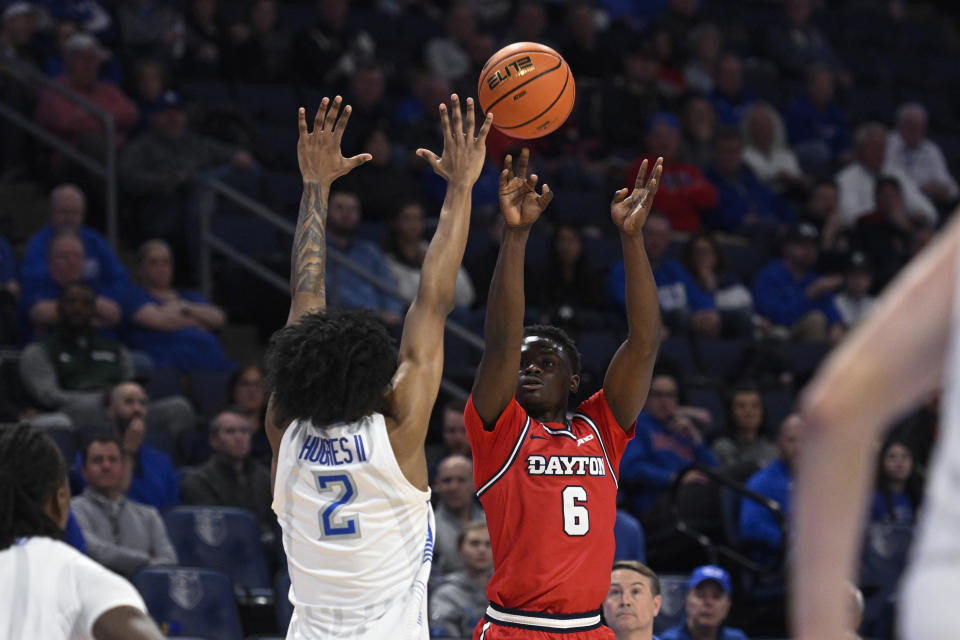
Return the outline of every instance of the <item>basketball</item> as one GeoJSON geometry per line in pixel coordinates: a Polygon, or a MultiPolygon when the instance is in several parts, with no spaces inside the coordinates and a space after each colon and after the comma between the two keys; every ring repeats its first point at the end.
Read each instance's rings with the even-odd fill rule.
{"type": "Polygon", "coordinates": [[[534,42],[520,42],[506,46],[494,54],[482,68],[478,84],[478,100],[483,113],[493,112],[494,116],[493,126],[511,137],[526,139],[543,137],[559,128],[571,113],[575,98],[574,78],[566,61],[552,48],[534,42]]]}

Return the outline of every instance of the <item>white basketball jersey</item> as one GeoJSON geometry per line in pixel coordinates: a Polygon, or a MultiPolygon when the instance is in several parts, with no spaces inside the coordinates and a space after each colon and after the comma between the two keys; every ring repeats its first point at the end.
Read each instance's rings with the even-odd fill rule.
{"type": "Polygon", "coordinates": [[[287,638],[427,638],[426,589],[432,558],[434,532],[433,513],[429,503],[430,492],[417,489],[404,476],[394,456],[383,415],[374,414],[358,422],[317,428],[308,421],[294,421],[284,432],[279,451],[273,506],[281,526],[291,581],[290,599],[295,608],[287,638]]]}
{"type": "Polygon", "coordinates": [[[86,640],[93,637],[93,626],[101,615],[114,608],[126,606],[147,612],[142,598],[128,581],[103,567],[65,543],[44,537],[32,537],[19,539],[14,545],[0,552],[0,638],[7,640],[86,640]]]}
{"type": "Polygon", "coordinates": [[[960,259],[956,264],[952,327],[941,404],[939,441],[933,455],[910,566],[905,577],[901,623],[902,636],[910,640],[956,640],[960,626],[960,610],[956,605],[956,587],[960,578],[960,259]]]}

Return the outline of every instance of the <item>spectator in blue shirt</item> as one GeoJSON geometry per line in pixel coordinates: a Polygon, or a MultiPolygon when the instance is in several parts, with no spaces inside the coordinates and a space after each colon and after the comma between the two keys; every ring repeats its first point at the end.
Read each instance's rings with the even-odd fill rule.
{"type": "Polygon", "coordinates": [[[759,180],[749,167],[742,162],[742,144],[740,136],[737,132],[730,130],[718,134],[714,141],[712,165],[705,171],[705,175],[716,187],[719,197],[717,205],[712,211],[705,212],[704,225],[711,229],[733,233],[746,233],[748,228],[755,228],[771,235],[777,225],[793,222],[795,215],[781,198],[759,180]]]}
{"type": "Polygon", "coordinates": [[[718,122],[725,125],[734,126],[739,124],[754,99],[744,87],[742,63],[740,57],[732,53],[726,53],[718,59],[715,75],[715,87],[710,96],[716,112],[718,122]]]}
{"type": "MultiPolygon", "coordinates": [[[[680,263],[665,257],[670,243],[671,226],[668,218],[658,213],[651,213],[643,229],[644,244],[658,290],[658,296],[664,325],[670,330],[683,331],[690,327],[699,333],[715,335],[719,332],[720,318],[712,297],[696,287],[689,273],[680,263]]],[[[625,267],[622,260],[611,269],[610,277],[611,297],[621,308],[625,308],[625,267]]]]}
{"type": "Polygon", "coordinates": [[[809,342],[837,341],[842,335],[843,327],[840,316],[834,304],[833,295],[844,283],[842,275],[820,276],[812,270],[818,258],[819,235],[813,225],[802,223],[792,227],[784,242],[783,258],[773,261],[757,274],[754,280],[753,295],[757,312],[775,325],[785,328],[794,340],[809,342]]]}
{"type": "Polygon", "coordinates": [[[132,461],[132,472],[127,496],[138,502],[151,505],[161,511],[180,502],[179,485],[173,463],[167,455],[144,443],[146,433],[147,395],[143,388],[135,382],[124,382],[113,387],[109,392],[107,412],[116,430],[118,439],[122,442],[124,456],[132,461]]]}
{"type": "Polygon", "coordinates": [[[807,72],[805,93],[794,100],[787,109],[784,118],[791,144],[802,166],[807,174],[822,174],[834,164],[841,162],[850,155],[850,135],[845,115],[835,100],[833,73],[825,66],[813,64],[807,72]]]}
{"type": "MultiPolygon", "coordinates": [[[[791,489],[797,461],[798,438],[801,421],[798,415],[792,413],[782,422],[776,443],[780,456],[773,462],[751,476],[747,483],[748,488],[776,502],[779,506],[786,520],[788,520],[791,508],[791,489]]],[[[741,541],[748,543],[758,543],[762,549],[758,551],[758,560],[779,553],[781,549],[782,527],[773,512],[752,499],[742,498],[741,503],[739,529],[741,541]]]]}
{"type": "Polygon", "coordinates": [[[615,548],[614,561],[625,560],[645,561],[645,539],[642,526],[636,518],[624,510],[618,509],[614,526],[615,548]]]}
{"type": "Polygon", "coordinates": [[[684,602],[686,618],[684,624],[666,630],[661,636],[662,640],[747,640],[745,633],[739,629],[722,625],[731,607],[732,584],[729,574],[717,565],[704,565],[694,570],[690,577],[684,602]]]}
{"type": "Polygon", "coordinates": [[[129,279],[126,271],[104,237],[95,229],[84,225],[86,213],[86,199],[84,193],[73,184],[62,184],[51,190],[50,197],[48,223],[29,239],[24,252],[21,275],[25,281],[40,280],[49,280],[50,274],[47,263],[47,252],[51,241],[58,231],[71,230],[78,234],[83,243],[85,258],[83,268],[83,279],[98,290],[113,289],[126,283],[129,279]]]}
{"type": "MultiPolygon", "coordinates": [[[[636,483],[637,487],[630,495],[627,504],[633,514],[640,516],[667,492],[677,473],[694,463],[699,463],[709,467],[716,467],[716,459],[705,443],[703,436],[698,428],[679,406],[679,386],[677,380],[669,373],[659,371],[653,376],[646,406],[637,421],[635,436],[628,444],[621,462],[621,479],[628,483],[636,483]]],[[[696,482],[704,479],[702,474],[694,472],[684,476],[685,482],[696,482]]]]}
{"type": "Polygon", "coordinates": [[[910,525],[915,522],[918,509],[922,500],[923,481],[915,469],[913,452],[908,443],[901,438],[894,436],[886,441],[879,454],[876,483],[871,509],[870,521],[905,524],[910,525]]]}
{"type": "MultiPolygon", "coordinates": [[[[328,243],[358,265],[379,278],[394,286],[395,282],[383,253],[373,244],[356,237],[361,220],[361,208],[359,199],[354,193],[339,191],[331,194],[329,198],[327,225],[328,243]]],[[[400,299],[377,288],[335,260],[329,260],[326,271],[326,288],[328,300],[331,305],[348,308],[364,308],[377,311],[388,325],[399,325],[405,304],[400,299]]]]}
{"type": "Polygon", "coordinates": [[[181,371],[202,370],[229,371],[236,367],[225,355],[215,332],[223,327],[226,321],[224,312],[197,293],[176,290],[172,286],[174,266],[171,248],[164,240],[153,239],[143,244],[138,251],[138,273],[140,286],[130,285],[123,300],[123,311],[130,324],[125,340],[130,347],[145,352],[155,366],[175,368],[181,371]]]}
{"type": "MultiPolygon", "coordinates": [[[[83,243],[76,231],[66,229],[57,232],[48,244],[46,261],[49,271],[49,278],[25,280],[20,301],[21,312],[31,329],[42,333],[55,327],[60,320],[58,302],[63,287],[69,284],[80,282],[90,285],[96,294],[93,325],[99,329],[104,337],[113,337],[112,329],[120,322],[122,316],[120,306],[117,301],[119,295],[116,289],[89,281],[84,276],[85,255],[83,243]]],[[[32,338],[31,332],[27,331],[26,339],[32,338]]]]}
{"type": "Polygon", "coordinates": [[[662,601],[660,582],[656,574],[647,566],[636,560],[620,560],[615,562],[612,568],[610,588],[603,604],[603,615],[605,623],[614,631],[616,640],[658,640],[657,636],[653,635],[653,621],[659,612],[662,601]]]}

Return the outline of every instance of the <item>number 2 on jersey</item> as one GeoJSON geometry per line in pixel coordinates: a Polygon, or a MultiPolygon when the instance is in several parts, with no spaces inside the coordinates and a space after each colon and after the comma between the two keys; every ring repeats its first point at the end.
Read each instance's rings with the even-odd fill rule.
{"type": "Polygon", "coordinates": [[[331,499],[327,505],[319,514],[322,537],[360,537],[359,516],[348,516],[336,513],[341,507],[347,505],[356,498],[356,494],[352,477],[347,472],[338,474],[317,474],[316,478],[319,492],[323,494],[333,494],[331,499]]]}
{"type": "Polygon", "coordinates": [[[589,511],[585,505],[587,501],[587,493],[585,488],[579,485],[571,485],[565,487],[562,492],[563,520],[564,531],[567,535],[576,537],[585,536],[589,531],[589,511]]]}

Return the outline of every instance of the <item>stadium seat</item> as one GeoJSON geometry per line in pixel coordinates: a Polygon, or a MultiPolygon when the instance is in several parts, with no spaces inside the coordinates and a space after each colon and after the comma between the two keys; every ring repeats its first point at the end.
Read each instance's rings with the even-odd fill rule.
{"type": "Polygon", "coordinates": [[[300,104],[295,90],[290,86],[271,84],[249,83],[238,83],[235,88],[236,97],[242,109],[256,120],[263,120],[280,123],[288,122],[295,115],[300,104]]]}
{"type": "Polygon", "coordinates": [[[654,620],[654,633],[659,634],[669,628],[682,624],[685,618],[685,597],[687,589],[687,576],[681,575],[664,574],[659,576],[662,600],[660,611],[654,620]]]}
{"type": "Polygon", "coordinates": [[[60,449],[66,461],[72,461],[76,457],[77,443],[77,436],[73,429],[68,427],[57,426],[45,428],[44,432],[52,438],[60,449]]]}
{"type": "Polygon", "coordinates": [[[191,102],[198,102],[205,106],[228,105],[234,104],[229,85],[226,82],[218,80],[195,80],[195,81],[183,81],[180,86],[182,93],[187,100],[191,102]]]}
{"type": "Polygon", "coordinates": [[[745,340],[709,338],[698,336],[694,342],[694,348],[700,364],[699,371],[708,378],[726,382],[733,381],[743,369],[745,353],[750,341],[745,340]]]}
{"type": "Polygon", "coordinates": [[[794,372],[802,383],[812,375],[826,356],[830,349],[830,345],[810,343],[798,343],[790,342],[786,344],[786,352],[790,370],[794,372]]]}
{"type": "Polygon", "coordinates": [[[715,386],[710,385],[698,386],[688,386],[686,390],[686,405],[702,408],[709,411],[712,418],[712,422],[708,430],[707,438],[723,429],[726,418],[726,411],[725,404],[720,392],[715,386]]]}
{"type": "Polygon", "coordinates": [[[201,415],[210,418],[227,403],[227,386],[231,371],[193,370],[188,375],[191,399],[201,415]]]}
{"type": "Polygon", "coordinates": [[[658,363],[662,360],[667,361],[678,368],[681,376],[686,379],[695,373],[696,368],[694,364],[694,360],[692,351],[689,342],[686,337],[680,336],[671,336],[661,342],[658,358],[658,363]]]}
{"type": "Polygon", "coordinates": [[[146,389],[148,396],[151,400],[157,400],[180,394],[183,392],[181,384],[181,374],[177,369],[170,367],[153,367],[150,374],[146,389]]]}
{"type": "Polygon", "coordinates": [[[275,580],[275,609],[278,628],[284,633],[286,633],[293,611],[293,606],[289,598],[289,592],[291,585],[289,573],[285,570],[278,573],[275,580]]]}
{"type": "Polygon", "coordinates": [[[616,545],[615,550],[614,561],[627,560],[646,561],[645,548],[645,538],[642,526],[638,520],[627,512],[617,509],[614,531],[616,545]]]}
{"type": "Polygon", "coordinates": [[[871,637],[886,637],[893,617],[893,603],[899,582],[906,565],[908,553],[913,537],[913,527],[907,525],[883,523],[871,523],[865,529],[861,555],[859,583],[865,597],[865,610],[862,630],[871,637]]]}
{"type": "Polygon", "coordinates": [[[606,235],[599,236],[588,236],[584,237],[584,251],[588,258],[590,265],[602,273],[607,271],[622,259],[622,250],[621,241],[618,237],[606,235]]]}
{"type": "Polygon", "coordinates": [[[168,510],[163,516],[171,542],[176,550],[180,564],[221,570],[232,580],[236,596],[241,603],[263,604],[272,603],[273,592],[260,539],[259,529],[255,517],[249,512],[242,509],[221,507],[180,507],[168,510]]]}
{"type": "Polygon", "coordinates": [[[795,400],[794,393],[788,389],[772,389],[763,392],[763,401],[766,417],[767,424],[773,437],[779,430],[780,425],[785,418],[793,411],[795,400]]]}
{"type": "Polygon", "coordinates": [[[621,344],[620,340],[611,331],[583,331],[577,339],[577,345],[582,357],[582,368],[602,380],[608,365],[614,354],[621,344]]]}
{"type": "Polygon", "coordinates": [[[132,582],[144,599],[150,614],[167,635],[193,634],[216,640],[240,640],[242,636],[240,621],[229,577],[219,571],[184,567],[148,567],[137,573],[132,582]]]}

